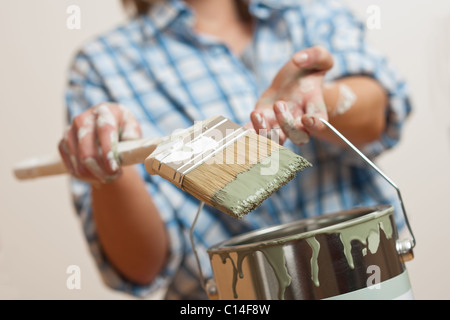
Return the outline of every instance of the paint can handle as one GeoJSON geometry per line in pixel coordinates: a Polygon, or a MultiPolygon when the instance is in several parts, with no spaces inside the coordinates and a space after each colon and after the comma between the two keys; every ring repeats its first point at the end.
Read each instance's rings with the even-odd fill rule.
{"type": "Polygon", "coordinates": [[[216,284],[214,279],[206,279],[203,274],[202,268],[200,262],[197,252],[193,234],[196,223],[199,216],[202,211],[204,206],[204,202],[200,202],[198,209],[190,229],[190,240],[192,248],[196,261],[199,273],[201,285],[203,289],[207,294],[210,300],[218,300],[218,292],[216,284]]]}
{"type": "Polygon", "coordinates": [[[406,225],[411,238],[397,241],[397,250],[398,254],[402,257],[403,261],[407,261],[412,260],[413,256],[413,249],[416,244],[415,238],[410,225],[400,190],[396,184],[388,177],[369,159],[344,136],[333,126],[327,121],[321,118],[319,119],[337,136],[355,152],[359,156],[368,164],[379,174],[397,191],[397,195],[399,199],[403,213],[406,225]]]}

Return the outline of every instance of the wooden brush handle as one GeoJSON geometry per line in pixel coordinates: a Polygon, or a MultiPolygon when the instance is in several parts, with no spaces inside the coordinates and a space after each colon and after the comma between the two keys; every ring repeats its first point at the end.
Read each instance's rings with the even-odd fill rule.
{"type": "MultiPolygon", "coordinates": [[[[15,165],[13,169],[14,174],[18,179],[23,180],[68,173],[68,171],[61,159],[59,154],[30,158],[15,165]]],[[[120,142],[117,148],[117,152],[119,156],[121,164],[125,166],[141,163],[153,152],[162,140],[163,139],[144,139],[120,142]]]]}
{"type": "MultiPolygon", "coordinates": [[[[167,137],[152,139],[148,138],[144,139],[119,142],[117,150],[121,165],[126,166],[140,163],[144,163],[146,158],[155,151],[159,145],[159,150],[165,150],[171,147],[172,143],[177,141],[181,138],[188,136],[194,132],[195,126],[192,127],[179,131],[167,137]]],[[[21,162],[14,166],[13,170],[16,177],[21,180],[24,180],[67,173],[68,171],[58,154],[48,156],[31,158],[21,162]]],[[[207,125],[224,118],[219,116],[215,116],[199,123],[200,127],[207,125]]],[[[149,171],[150,174],[159,174],[159,171],[149,171]]]]}

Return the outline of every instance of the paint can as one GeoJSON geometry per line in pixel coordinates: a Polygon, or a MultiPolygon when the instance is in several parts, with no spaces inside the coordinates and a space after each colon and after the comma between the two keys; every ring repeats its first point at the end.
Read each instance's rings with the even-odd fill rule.
{"type": "MultiPolygon", "coordinates": [[[[326,120],[320,119],[330,130],[391,185],[396,190],[410,238],[400,240],[394,218],[394,208],[389,205],[381,205],[344,211],[298,221],[283,225],[258,230],[231,238],[208,249],[214,279],[202,280],[202,284],[210,299],[254,299],[261,300],[284,299],[304,300],[309,299],[412,299],[413,297],[405,262],[413,259],[413,249],[416,243],[407,215],[400,190],[397,185],[335,128],[326,120]]],[[[193,232],[198,217],[203,207],[202,202],[191,228],[191,242],[201,278],[203,275],[193,239],[193,232]]]]}
{"type": "Polygon", "coordinates": [[[299,221],[246,233],[227,240],[212,247],[208,250],[214,277],[216,292],[209,292],[210,298],[225,299],[250,299],[262,300],[285,299],[291,300],[320,299],[405,299],[412,298],[412,292],[405,264],[405,256],[398,252],[398,235],[392,206],[377,206],[356,209],[299,221]]]}

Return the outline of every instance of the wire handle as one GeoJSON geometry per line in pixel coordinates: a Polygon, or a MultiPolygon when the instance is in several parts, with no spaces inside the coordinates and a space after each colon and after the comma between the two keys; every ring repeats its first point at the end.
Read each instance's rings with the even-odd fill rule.
{"type": "Polygon", "coordinates": [[[408,231],[412,239],[407,239],[397,242],[397,249],[398,253],[404,257],[412,256],[412,249],[416,246],[416,241],[409,222],[404,204],[399,187],[388,177],[369,159],[344,136],[333,126],[327,121],[321,118],[319,119],[337,136],[351,148],[355,152],[368,164],[390,184],[397,192],[398,198],[399,198],[405,221],[408,231]]]}
{"type": "Polygon", "coordinates": [[[202,268],[200,262],[197,252],[194,240],[194,234],[193,236],[195,226],[198,218],[202,210],[205,203],[201,202],[199,205],[197,212],[191,226],[189,235],[192,248],[196,261],[199,271],[199,275],[201,278],[201,285],[204,290],[205,290],[206,282],[205,278],[203,276],[202,268]]]}

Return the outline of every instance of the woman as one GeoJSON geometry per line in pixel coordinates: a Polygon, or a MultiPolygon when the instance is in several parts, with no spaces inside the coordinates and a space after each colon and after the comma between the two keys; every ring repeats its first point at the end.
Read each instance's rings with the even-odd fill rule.
{"type": "Polygon", "coordinates": [[[398,142],[402,125],[410,109],[405,87],[382,57],[372,52],[365,43],[362,26],[338,0],[251,0],[178,0],[152,1],[130,0],[125,2],[139,13],[124,25],[86,44],[78,54],[71,69],[67,100],[70,125],[60,144],[61,155],[74,176],[72,187],[76,208],[81,218],[86,236],[106,283],[116,289],[144,296],[162,287],[169,287],[165,298],[207,298],[200,285],[188,235],[199,202],[159,177],[149,176],[142,166],[121,168],[114,156],[115,145],[120,140],[168,135],[176,129],[189,127],[195,121],[218,115],[255,129],[275,130],[284,144],[314,164],[242,220],[233,219],[211,208],[203,210],[196,227],[195,238],[205,275],[211,275],[206,249],[213,244],[246,231],[359,206],[386,203],[395,204],[395,195],[375,173],[339,143],[317,118],[326,118],[369,156],[375,157],[398,142]]]}

